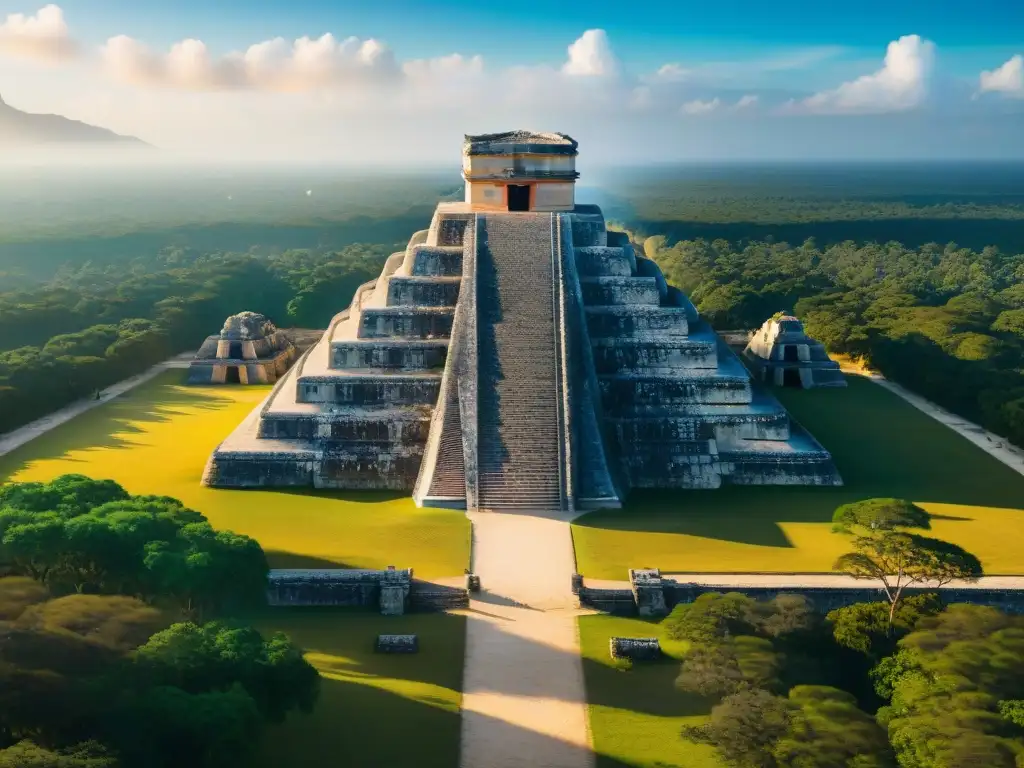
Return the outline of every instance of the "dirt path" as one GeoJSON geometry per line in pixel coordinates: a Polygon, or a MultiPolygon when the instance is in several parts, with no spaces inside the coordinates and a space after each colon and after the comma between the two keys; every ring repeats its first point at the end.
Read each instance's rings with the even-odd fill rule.
{"type": "Polygon", "coordinates": [[[143,373],[116,383],[104,389],[99,400],[89,398],[78,401],[10,432],[0,435],[0,456],[5,455],[28,442],[84,413],[125,393],[152,379],[162,372],[172,368],[187,368],[193,355],[189,352],[159,363],[143,373]]]}
{"type": "Polygon", "coordinates": [[[469,515],[474,526],[473,549],[474,570],[481,578],[481,588],[468,613],[462,720],[461,768],[509,768],[531,766],[550,768],[592,768],[595,762],[589,744],[585,691],[576,617],[580,612],[571,591],[571,575],[575,569],[569,522],[519,514],[477,513],[469,515]]]}

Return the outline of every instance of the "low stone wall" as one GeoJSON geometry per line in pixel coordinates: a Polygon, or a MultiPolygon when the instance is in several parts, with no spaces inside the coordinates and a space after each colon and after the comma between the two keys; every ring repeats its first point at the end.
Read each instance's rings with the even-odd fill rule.
{"type": "Polygon", "coordinates": [[[374,609],[392,613],[408,611],[430,612],[468,608],[469,604],[469,592],[463,587],[455,587],[412,579],[412,569],[378,570],[350,569],[280,569],[271,571],[268,577],[267,601],[272,607],[324,606],[374,609]]]}
{"type": "MultiPolygon", "coordinates": [[[[819,612],[825,613],[837,608],[857,603],[881,601],[886,599],[884,591],[870,586],[849,588],[817,587],[742,587],[684,584],[664,578],[662,582],[666,607],[670,610],[677,604],[694,602],[701,594],[716,592],[720,593],[737,592],[758,600],[769,600],[781,594],[797,594],[806,597],[819,612]]],[[[980,588],[960,589],[944,588],[937,590],[945,604],[962,603],[991,606],[1009,613],[1024,613],[1024,589],[984,589],[980,588]]],[[[639,612],[631,589],[592,589],[583,584],[579,592],[580,605],[619,616],[637,616],[639,612]]],[[[937,591],[925,589],[907,589],[906,595],[937,591]]]]}

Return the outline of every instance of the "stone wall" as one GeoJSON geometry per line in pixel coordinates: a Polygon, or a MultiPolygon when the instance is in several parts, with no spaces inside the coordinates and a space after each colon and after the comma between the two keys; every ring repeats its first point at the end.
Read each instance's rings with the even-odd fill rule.
{"type": "MultiPolygon", "coordinates": [[[[854,588],[798,587],[777,588],[773,587],[737,587],[685,584],[664,578],[662,582],[666,606],[670,611],[676,604],[693,602],[700,594],[737,592],[758,600],[769,600],[781,594],[799,594],[810,600],[816,610],[825,613],[833,609],[857,603],[887,600],[884,591],[869,585],[854,588]]],[[[1009,613],[1024,613],[1024,589],[957,589],[943,588],[938,591],[945,604],[962,603],[991,606],[1009,613]]],[[[578,594],[582,606],[615,615],[638,616],[637,604],[630,589],[595,589],[583,585],[578,594]]],[[[906,595],[931,592],[936,590],[908,589],[906,595]]]]}
{"type": "Polygon", "coordinates": [[[269,572],[267,594],[268,604],[273,607],[305,607],[310,606],[360,608],[384,610],[386,603],[388,612],[394,612],[394,597],[387,594],[388,589],[398,589],[405,609],[424,612],[463,609],[469,606],[469,592],[463,587],[453,587],[414,579],[412,569],[380,570],[346,569],[280,569],[269,572]]]}

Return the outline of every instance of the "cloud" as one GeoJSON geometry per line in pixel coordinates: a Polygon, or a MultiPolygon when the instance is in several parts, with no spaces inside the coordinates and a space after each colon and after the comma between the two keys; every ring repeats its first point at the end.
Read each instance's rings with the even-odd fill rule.
{"type": "Polygon", "coordinates": [[[692,74],[692,70],[687,69],[676,63],[669,63],[660,67],[651,79],[656,81],[665,82],[681,82],[687,80],[692,74]]]}
{"type": "Polygon", "coordinates": [[[713,99],[708,101],[694,100],[683,104],[681,110],[684,114],[691,115],[705,115],[717,111],[721,105],[721,101],[717,96],[713,99]]]}
{"type": "Polygon", "coordinates": [[[733,109],[738,110],[750,109],[757,105],[759,98],[756,94],[746,94],[739,99],[733,106],[733,109]]]}
{"type": "Polygon", "coordinates": [[[882,68],[873,73],[843,84],[833,90],[823,91],[789,107],[788,111],[801,111],[823,114],[864,114],[903,111],[919,106],[926,98],[934,55],[934,44],[916,35],[908,35],[889,43],[882,68]]]}
{"type": "Polygon", "coordinates": [[[584,32],[581,37],[568,47],[568,60],[561,69],[565,74],[573,76],[607,76],[616,74],[618,70],[617,61],[611,50],[606,32],[601,29],[592,29],[584,32]]]}
{"type": "Polygon", "coordinates": [[[77,46],[71,38],[61,8],[51,4],[40,9],[35,15],[29,16],[18,13],[8,15],[5,21],[0,24],[0,55],[6,55],[56,61],[70,58],[77,53],[77,46]]]}
{"type": "Polygon", "coordinates": [[[993,71],[984,71],[979,75],[980,92],[997,92],[1017,97],[1024,98],[1024,56],[1018,54],[1013,56],[1002,65],[993,71]]]}
{"type": "Polygon", "coordinates": [[[117,80],[136,85],[151,85],[193,90],[219,90],[250,89],[276,91],[298,91],[384,82],[395,79],[400,73],[392,52],[378,40],[350,37],[339,41],[329,33],[317,38],[301,37],[290,44],[281,37],[251,45],[246,51],[214,56],[201,40],[189,39],[175,43],[166,53],[154,52],[137,40],[123,35],[109,39],[100,52],[102,62],[107,72],[117,80]]]}

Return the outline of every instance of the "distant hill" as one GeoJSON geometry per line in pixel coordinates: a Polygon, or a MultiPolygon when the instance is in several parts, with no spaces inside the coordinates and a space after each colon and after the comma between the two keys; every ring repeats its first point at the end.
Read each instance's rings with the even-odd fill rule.
{"type": "Polygon", "coordinates": [[[26,113],[7,105],[0,97],[0,150],[16,147],[61,144],[114,144],[128,147],[139,148],[151,146],[135,137],[121,135],[107,129],[72,120],[59,115],[26,113]]]}

